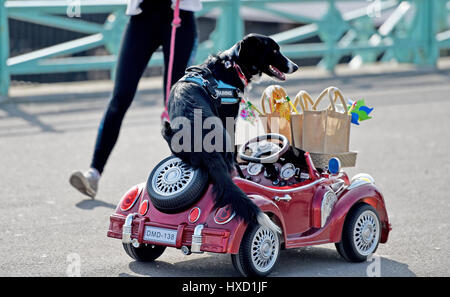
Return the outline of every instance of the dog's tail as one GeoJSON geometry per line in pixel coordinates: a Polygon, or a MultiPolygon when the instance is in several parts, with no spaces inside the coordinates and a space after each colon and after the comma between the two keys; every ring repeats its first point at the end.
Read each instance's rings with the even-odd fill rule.
{"type": "MultiPolygon", "coordinates": [[[[215,208],[221,208],[230,205],[237,217],[248,223],[256,222],[281,234],[281,229],[264,213],[260,209],[257,205],[252,202],[250,198],[232,181],[229,171],[230,166],[226,162],[222,155],[217,152],[208,153],[204,152],[194,152],[189,154],[177,153],[173,153],[192,166],[196,167],[200,166],[207,170],[213,184],[213,189],[215,200],[215,208]]],[[[162,128],[162,136],[171,146],[171,140],[174,134],[169,123],[165,122],[162,128]]]]}
{"type": "Polygon", "coordinates": [[[232,210],[235,212],[236,216],[240,218],[247,223],[257,222],[259,224],[275,231],[281,234],[281,229],[264,213],[260,209],[232,180],[224,160],[218,153],[212,153],[213,157],[202,158],[204,167],[207,168],[210,177],[213,183],[213,190],[215,198],[215,207],[219,208],[230,205],[232,210]]]}

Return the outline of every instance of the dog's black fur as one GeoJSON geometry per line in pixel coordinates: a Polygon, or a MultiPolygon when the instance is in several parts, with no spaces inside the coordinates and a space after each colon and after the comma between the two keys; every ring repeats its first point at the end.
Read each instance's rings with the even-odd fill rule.
{"type": "MultiPolygon", "coordinates": [[[[239,104],[216,105],[203,87],[191,82],[179,81],[173,87],[170,94],[168,110],[172,125],[165,123],[162,132],[163,136],[168,143],[173,153],[187,163],[196,168],[201,167],[207,170],[214,185],[215,207],[223,207],[229,204],[236,215],[247,223],[254,221],[261,222],[261,211],[233,182],[231,176],[235,163],[233,154],[229,148],[230,140],[226,128],[226,118],[231,117],[235,119],[239,111],[239,104]],[[194,152],[194,143],[190,144],[191,151],[175,152],[172,148],[172,138],[178,130],[174,128],[173,120],[178,117],[185,117],[193,124],[195,109],[202,109],[202,121],[211,116],[219,117],[221,121],[217,124],[222,127],[214,127],[222,129],[225,137],[223,144],[229,146],[227,151],[225,145],[222,152],[207,152],[202,148],[202,152],[194,152]]],[[[226,61],[234,62],[239,65],[248,82],[255,76],[264,74],[284,80],[284,73],[291,73],[297,70],[298,66],[281,54],[279,50],[279,45],[269,37],[255,34],[250,34],[228,50],[211,57],[204,63],[197,67],[209,69],[216,80],[220,80],[238,88],[243,92],[246,84],[239,76],[236,69],[227,65],[226,61]],[[273,67],[277,68],[279,72],[274,71],[273,67]]],[[[202,129],[202,140],[210,130],[202,129]]],[[[191,124],[191,136],[197,137],[191,124]]],[[[233,136],[235,131],[231,131],[233,136]]]]}

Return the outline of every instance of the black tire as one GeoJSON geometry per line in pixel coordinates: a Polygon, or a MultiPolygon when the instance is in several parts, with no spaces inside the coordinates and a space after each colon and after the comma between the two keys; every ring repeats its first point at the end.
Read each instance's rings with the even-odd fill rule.
{"type": "Polygon", "coordinates": [[[375,209],[370,205],[364,203],[358,205],[348,214],[344,224],[341,241],[335,244],[338,253],[346,260],[350,262],[362,262],[367,261],[368,257],[376,251],[380,240],[381,228],[379,217],[375,209]],[[367,238],[363,238],[363,233],[366,227],[370,229],[367,233],[367,238]],[[363,221],[366,220],[370,226],[364,227],[363,221]]]}
{"type": "Polygon", "coordinates": [[[208,175],[206,171],[200,168],[193,169],[184,163],[178,157],[170,156],[161,161],[152,171],[149,176],[147,183],[147,191],[151,201],[158,210],[165,213],[175,213],[186,210],[190,206],[199,200],[202,196],[208,184],[208,175]]]}
{"type": "MultiPolygon", "coordinates": [[[[238,254],[232,254],[231,256],[233,265],[238,272],[243,276],[258,277],[263,277],[269,275],[273,270],[278,260],[281,245],[280,244],[280,239],[278,233],[272,230],[256,224],[252,224],[248,226],[242,239],[238,254]],[[258,241],[258,237],[262,239],[261,234],[263,233],[269,237],[265,238],[270,241],[269,246],[270,255],[267,261],[267,265],[257,265],[258,261],[255,258],[256,251],[260,252],[260,249],[255,249],[255,246],[252,247],[253,243],[258,241]]],[[[259,253],[257,257],[262,260],[261,253],[259,253]]],[[[261,247],[265,245],[258,245],[261,247]]]]}
{"type": "Polygon", "coordinates": [[[123,246],[126,253],[132,258],[137,261],[142,262],[151,262],[153,261],[162,255],[166,248],[167,247],[163,246],[148,244],[141,245],[139,248],[135,248],[131,243],[127,244],[123,243],[123,246]]]}
{"type": "Polygon", "coordinates": [[[338,253],[341,257],[347,261],[351,262],[351,261],[346,254],[343,248],[343,245],[339,243],[335,243],[335,246],[338,253]]]}

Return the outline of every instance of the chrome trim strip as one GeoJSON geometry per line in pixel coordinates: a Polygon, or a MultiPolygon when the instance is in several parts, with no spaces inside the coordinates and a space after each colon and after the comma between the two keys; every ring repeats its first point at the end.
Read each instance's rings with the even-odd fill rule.
{"type": "Polygon", "coordinates": [[[294,239],[293,242],[287,242],[288,246],[301,244],[303,245],[307,245],[323,243],[328,242],[331,240],[329,239],[324,239],[320,240],[304,242],[296,242],[294,239]]]}

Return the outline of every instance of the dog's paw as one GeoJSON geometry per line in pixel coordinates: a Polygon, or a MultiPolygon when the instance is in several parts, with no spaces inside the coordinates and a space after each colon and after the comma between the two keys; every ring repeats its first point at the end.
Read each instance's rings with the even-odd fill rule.
{"type": "Polygon", "coordinates": [[[258,214],[257,218],[257,222],[261,225],[268,228],[273,230],[280,234],[282,233],[281,229],[264,213],[262,212],[258,214]]]}

